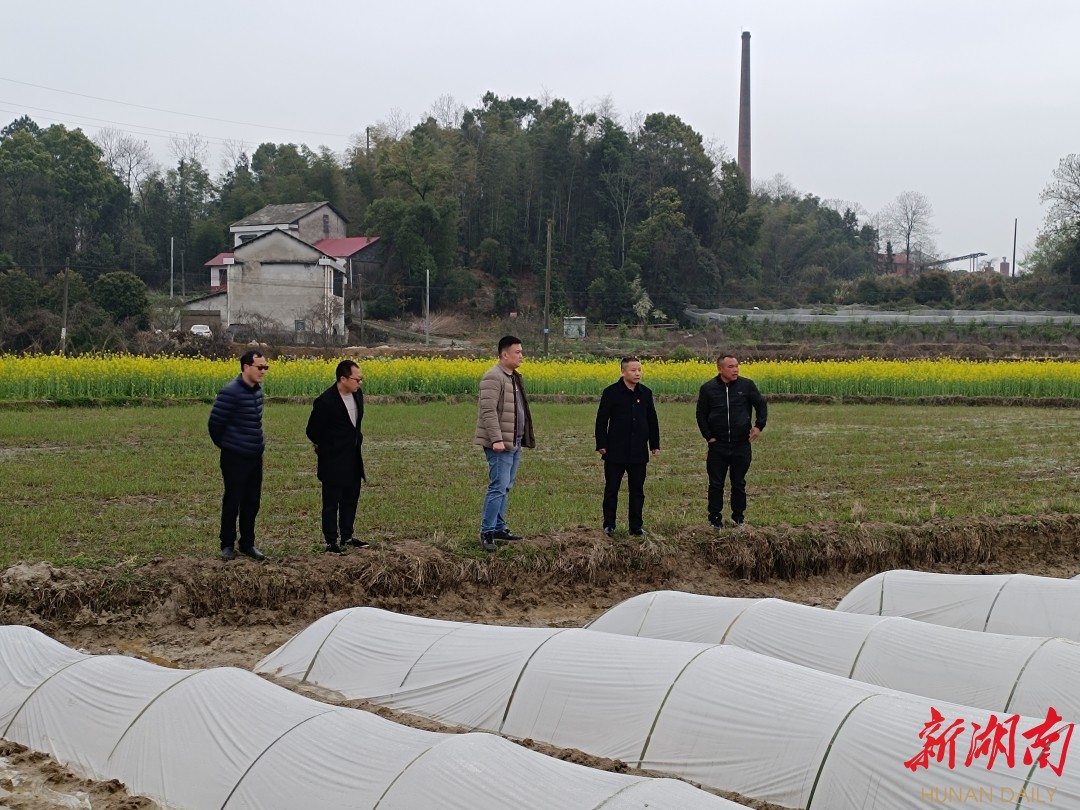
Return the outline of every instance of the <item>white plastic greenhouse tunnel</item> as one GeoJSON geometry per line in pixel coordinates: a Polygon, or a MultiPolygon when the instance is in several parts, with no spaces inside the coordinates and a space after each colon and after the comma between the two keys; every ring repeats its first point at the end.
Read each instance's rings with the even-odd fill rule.
{"type": "Polygon", "coordinates": [[[1051,706],[1067,720],[1080,720],[1080,643],[1064,639],[1003,635],[943,627],[898,617],[864,616],[802,605],[775,599],[717,597],[671,591],[659,591],[638,595],[613,606],[589,625],[589,630],[650,638],[730,645],[831,674],[902,691],[994,711],[1033,716],[1043,715],[1051,706]]]}
{"type": "Polygon", "coordinates": [[[873,576],[853,588],[835,608],[839,611],[871,615],[906,617],[933,624],[993,633],[1066,638],[1080,642],[1080,580],[1018,574],[1000,575],[962,575],[902,570],[891,570],[873,576]]]}
{"type": "Polygon", "coordinates": [[[173,810],[208,810],[212,808],[258,808],[262,810],[331,810],[373,808],[380,810],[504,810],[511,807],[553,810],[741,810],[740,806],[680,781],[610,773],[567,763],[526,749],[491,734],[442,734],[401,726],[364,711],[331,706],[291,692],[240,669],[175,670],[123,656],[93,656],[79,653],[27,627],[0,626],[0,737],[47,754],[85,778],[122,781],[132,793],[144,795],[173,810]]]}
{"type": "Polygon", "coordinates": [[[359,606],[322,617],[259,663],[256,671],[470,729],[485,729],[513,738],[530,738],[686,778],[706,786],[789,807],[822,810],[893,810],[922,807],[944,795],[985,795],[1013,806],[1051,800],[1061,807],[1080,807],[1080,770],[1063,767],[1072,724],[1016,716],[1014,727],[1057,742],[1036,751],[1017,730],[1012,757],[982,755],[977,731],[1000,726],[987,711],[875,687],[728,646],[638,638],[586,630],[489,626],[407,616],[359,606]],[[939,761],[934,740],[951,735],[952,742],[941,742],[939,761]],[[949,763],[949,747],[960,760],[949,763]]]}

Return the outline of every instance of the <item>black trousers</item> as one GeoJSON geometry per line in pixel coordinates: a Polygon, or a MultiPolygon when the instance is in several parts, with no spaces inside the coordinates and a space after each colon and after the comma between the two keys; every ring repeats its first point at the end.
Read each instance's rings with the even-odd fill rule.
{"type": "Polygon", "coordinates": [[[733,445],[716,442],[709,446],[706,465],[709,480],[708,493],[708,510],[710,522],[715,524],[721,520],[724,504],[725,479],[729,476],[731,490],[730,503],[732,519],[736,522],[742,522],[747,504],[746,491],[746,475],[751,465],[752,455],[750,441],[733,445]]]}
{"type": "Polygon", "coordinates": [[[234,547],[237,537],[237,523],[239,519],[239,543],[241,548],[252,548],[255,544],[255,520],[260,507],[261,489],[263,473],[263,455],[252,456],[221,449],[220,464],[224,486],[221,517],[220,544],[222,548],[234,547]]]}
{"type": "Polygon", "coordinates": [[[354,523],[361,490],[361,481],[357,478],[354,483],[322,482],[322,506],[321,519],[322,531],[327,544],[336,544],[339,530],[341,541],[347,541],[353,537],[354,523]]]}
{"type": "Polygon", "coordinates": [[[619,492],[624,473],[627,479],[629,494],[629,518],[628,523],[630,531],[640,531],[643,525],[644,485],[647,469],[647,463],[625,464],[604,460],[605,484],[603,502],[603,526],[615,528],[619,492]]]}

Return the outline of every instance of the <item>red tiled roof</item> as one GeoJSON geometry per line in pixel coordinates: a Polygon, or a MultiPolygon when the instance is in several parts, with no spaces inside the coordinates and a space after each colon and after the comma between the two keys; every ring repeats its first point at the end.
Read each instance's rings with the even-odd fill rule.
{"type": "Polygon", "coordinates": [[[218,266],[222,266],[226,263],[224,260],[233,258],[233,253],[229,252],[222,252],[203,264],[208,267],[218,266]]]}
{"type": "Polygon", "coordinates": [[[371,237],[362,236],[355,237],[324,239],[314,243],[314,247],[327,254],[336,258],[347,258],[377,241],[380,237],[371,237]]]}

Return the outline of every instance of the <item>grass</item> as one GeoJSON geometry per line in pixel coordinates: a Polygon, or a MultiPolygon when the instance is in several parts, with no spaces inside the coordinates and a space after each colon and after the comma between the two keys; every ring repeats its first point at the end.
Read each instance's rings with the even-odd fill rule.
{"type": "MultiPolygon", "coordinates": [[[[1080,512],[1076,436],[1080,435],[1080,409],[942,406],[773,404],[768,429],[757,444],[749,478],[749,521],[755,525],[880,522],[919,525],[931,520],[1080,512]]],[[[209,555],[216,551],[220,493],[216,451],[206,433],[207,405],[82,409],[11,409],[0,411],[0,569],[22,560],[93,567],[125,561],[134,565],[151,558],[209,555]]],[[[357,534],[379,541],[422,539],[466,556],[479,555],[475,539],[487,473],[481,450],[470,443],[476,416],[473,403],[371,404],[365,420],[365,456],[369,478],[361,499],[357,534]]],[[[598,527],[603,472],[592,446],[594,404],[536,403],[534,411],[539,447],[526,452],[507,516],[513,529],[529,535],[565,534],[598,527]]],[[[309,555],[322,549],[318,528],[319,496],[313,453],[303,431],[309,408],[305,405],[270,403],[265,411],[268,439],[262,509],[257,526],[260,546],[275,555],[309,555]]],[[[662,402],[659,406],[664,451],[649,467],[645,525],[661,538],[705,522],[704,445],[695,427],[693,402],[662,402]]],[[[624,491],[619,524],[626,523],[624,491]]]]}

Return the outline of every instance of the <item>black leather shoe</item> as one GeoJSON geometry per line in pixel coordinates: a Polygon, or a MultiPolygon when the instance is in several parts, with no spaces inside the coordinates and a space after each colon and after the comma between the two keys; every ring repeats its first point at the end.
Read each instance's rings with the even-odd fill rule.
{"type": "Polygon", "coordinates": [[[494,540],[495,532],[481,532],[479,536],[481,545],[484,551],[488,552],[492,552],[496,551],[496,546],[494,540]]]}
{"type": "Polygon", "coordinates": [[[326,553],[343,554],[344,550],[336,543],[331,543],[326,545],[325,550],[326,553]]]}
{"type": "Polygon", "coordinates": [[[240,553],[258,562],[264,561],[266,559],[264,554],[255,546],[246,548],[242,546],[239,550],[240,553]]]}
{"type": "Polygon", "coordinates": [[[637,529],[630,529],[629,534],[633,536],[643,536],[646,534],[646,530],[642,527],[637,529]]]}
{"type": "Polygon", "coordinates": [[[603,529],[604,534],[608,537],[613,537],[615,531],[614,527],[608,526],[604,526],[603,529]]]}
{"type": "Polygon", "coordinates": [[[494,540],[509,543],[515,543],[520,542],[524,539],[523,536],[514,534],[507,529],[498,530],[491,533],[494,540]]]}
{"type": "Polygon", "coordinates": [[[710,519],[710,524],[713,529],[717,530],[721,530],[723,527],[723,522],[722,518],[717,518],[715,519],[710,519]]]}
{"type": "Polygon", "coordinates": [[[221,548],[220,555],[222,560],[226,561],[230,561],[234,560],[236,556],[234,548],[231,546],[226,546],[221,548]]]}
{"type": "Polygon", "coordinates": [[[348,545],[357,548],[369,548],[370,544],[364,541],[354,537],[349,539],[342,542],[343,545],[348,545]]]}

